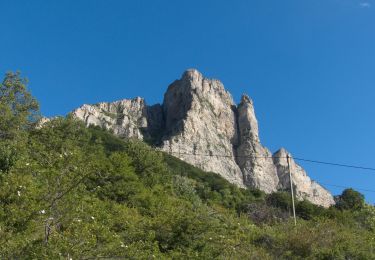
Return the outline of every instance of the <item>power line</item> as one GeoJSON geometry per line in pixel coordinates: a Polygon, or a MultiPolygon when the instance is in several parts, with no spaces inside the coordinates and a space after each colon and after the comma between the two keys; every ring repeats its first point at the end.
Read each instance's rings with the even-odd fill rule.
{"type": "MultiPolygon", "coordinates": [[[[318,182],[323,185],[335,187],[339,188],[343,188],[346,189],[351,187],[338,185],[325,183],[321,182],[318,182]]],[[[359,190],[368,192],[372,192],[375,193],[375,190],[372,190],[360,188],[354,188],[352,189],[359,190]]]]}
{"type": "MultiPolygon", "coordinates": [[[[342,167],[352,168],[364,170],[375,170],[375,168],[364,167],[345,164],[340,164],[328,162],[312,160],[300,158],[292,157],[296,160],[304,161],[309,162],[328,165],[342,167]]],[[[87,173],[81,177],[78,181],[74,183],[59,195],[57,197],[53,198],[51,202],[49,203],[48,207],[50,207],[57,201],[61,199],[66,195],[72,191],[88,177],[90,176],[90,173],[87,173]]],[[[180,148],[178,154],[179,156],[183,155],[204,156],[215,157],[213,156],[220,157],[239,157],[235,155],[202,154],[190,153],[181,153],[180,148]]],[[[240,157],[252,158],[284,158],[288,160],[288,166],[289,164],[289,155],[283,157],[267,156],[242,156],[240,157]]],[[[332,184],[330,184],[319,182],[321,184],[334,187],[343,188],[347,188],[349,187],[332,184]]],[[[356,190],[360,190],[368,192],[371,192],[375,193],[375,190],[372,190],[360,188],[355,188],[356,190]]],[[[41,211],[34,210],[28,217],[30,218],[35,214],[41,211]]],[[[177,153],[169,151],[170,154],[175,154],[177,153]]],[[[290,165],[289,167],[289,174],[290,172],[290,165]]],[[[291,187],[292,185],[292,179],[291,181],[291,187]]],[[[290,190],[293,192],[293,189],[290,190]]],[[[150,147],[153,148],[155,147],[150,147]]],[[[160,151],[162,150],[157,150],[160,151]]]]}
{"type": "MultiPolygon", "coordinates": [[[[208,154],[192,153],[182,152],[180,146],[178,148],[178,152],[168,151],[161,150],[160,147],[156,146],[151,146],[149,147],[158,151],[165,152],[171,154],[176,154],[180,156],[183,155],[194,156],[211,157],[234,158],[241,158],[260,159],[264,158],[265,159],[270,158],[268,159],[281,158],[287,159],[287,156],[272,156],[246,155],[224,154],[208,154]]],[[[356,169],[371,171],[375,171],[375,167],[370,167],[340,163],[330,162],[326,161],[314,160],[300,157],[296,157],[292,156],[290,158],[298,161],[302,161],[311,163],[327,165],[332,166],[342,167],[356,169]]],[[[87,145],[87,143],[83,141],[82,143],[87,145]]],[[[79,140],[78,143],[80,143],[79,140]]]]}
{"type": "MultiPolygon", "coordinates": [[[[290,157],[295,160],[320,164],[333,166],[351,168],[355,169],[366,170],[375,171],[375,168],[352,165],[335,163],[330,162],[313,160],[296,157],[290,157]]],[[[288,156],[282,156],[284,157],[278,156],[249,156],[251,155],[245,156],[228,155],[210,154],[202,154],[184,153],[168,152],[172,154],[185,155],[196,155],[200,156],[217,157],[223,157],[227,158],[229,157],[234,158],[232,157],[249,158],[283,158],[288,159],[288,156]]],[[[323,185],[346,189],[351,187],[332,184],[324,183],[319,181],[319,183],[323,185]]],[[[356,190],[375,193],[375,190],[366,189],[362,188],[353,188],[356,190]]]]}
{"type": "Polygon", "coordinates": [[[365,170],[375,171],[375,168],[370,167],[366,167],[353,165],[344,164],[328,162],[324,161],[320,161],[307,159],[296,157],[292,157],[296,160],[308,162],[320,164],[324,164],[327,165],[343,167],[350,168],[365,170]]]}
{"type": "MultiPolygon", "coordinates": [[[[178,150],[178,152],[168,151],[162,151],[159,147],[151,146],[149,147],[158,151],[165,152],[170,154],[174,154],[179,156],[183,155],[194,156],[210,157],[233,158],[241,158],[258,159],[262,159],[262,158],[266,159],[283,158],[287,160],[288,156],[255,156],[251,155],[219,154],[213,154],[193,153],[181,152],[181,149],[178,150]]],[[[324,161],[307,159],[299,157],[290,157],[293,159],[298,161],[302,161],[312,163],[332,166],[348,168],[363,170],[371,171],[375,171],[375,168],[356,165],[344,164],[324,161]]],[[[63,193],[63,196],[58,197],[53,200],[58,200],[60,199],[81,183],[84,179],[89,176],[83,176],[78,182],[63,193]]],[[[318,182],[324,185],[341,188],[348,188],[347,186],[343,186],[318,182]]],[[[355,188],[355,189],[364,191],[369,192],[375,192],[375,190],[366,189],[362,188],[355,188]]],[[[85,143],[87,142],[82,142],[85,143]]]]}
{"type": "MultiPolygon", "coordinates": [[[[178,152],[180,153],[172,152],[168,152],[171,154],[185,155],[198,156],[213,157],[234,158],[247,158],[251,159],[270,158],[270,159],[277,158],[283,158],[287,159],[287,156],[259,156],[245,155],[241,156],[237,155],[230,155],[210,154],[202,154],[186,153],[178,152]]],[[[294,156],[290,157],[295,160],[313,163],[334,166],[349,168],[358,169],[362,170],[375,171],[375,168],[355,165],[337,163],[307,159],[299,157],[292,157],[294,156]]]]}

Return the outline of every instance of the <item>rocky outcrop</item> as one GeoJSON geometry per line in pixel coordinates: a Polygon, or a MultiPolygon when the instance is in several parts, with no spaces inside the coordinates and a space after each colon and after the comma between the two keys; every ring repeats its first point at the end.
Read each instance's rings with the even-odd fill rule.
{"type": "Polygon", "coordinates": [[[56,117],[51,118],[45,117],[44,116],[40,118],[37,122],[35,126],[36,129],[41,129],[44,125],[48,123],[52,120],[56,118],[56,117]]]}
{"type": "Polygon", "coordinates": [[[306,199],[315,204],[327,207],[334,204],[334,200],[331,194],[325,189],[316,182],[310,179],[310,178],[302,167],[295,163],[293,159],[292,155],[282,148],[273,155],[273,160],[275,165],[277,169],[277,174],[279,178],[279,184],[278,189],[286,190],[290,190],[290,185],[289,170],[287,158],[289,155],[290,166],[290,170],[292,177],[293,189],[296,197],[301,200],[306,199]]]}
{"type": "Polygon", "coordinates": [[[239,143],[240,144],[237,150],[238,157],[237,158],[237,162],[243,173],[243,181],[246,186],[254,187],[262,190],[268,193],[276,191],[278,186],[279,181],[276,169],[273,163],[272,154],[268,149],[261,145],[259,137],[257,120],[255,114],[252,100],[247,95],[243,95],[240,103],[238,107],[238,126],[240,138],[239,143]]]}
{"type": "Polygon", "coordinates": [[[72,112],[72,115],[84,121],[88,125],[100,126],[101,127],[112,131],[116,135],[123,138],[135,138],[143,140],[146,138],[151,138],[162,129],[163,121],[162,110],[160,105],[150,106],[152,107],[147,106],[144,99],[139,97],[132,99],[126,99],[109,103],[111,102],[104,102],[93,105],[88,105],[86,104],[77,109],[72,112]]]}
{"type": "MultiPolygon", "coordinates": [[[[163,151],[168,152],[181,159],[206,171],[218,173],[229,181],[242,187],[253,187],[258,188],[268,193],[281,189],[287,189],[288,185],[287,170],[285,166],[285,150],[281,150],[273,156],[270,151],[260,143],[257,121],[252,100],[244,94],[238,107],[234,102],[230,94],[219,80],[205,78],[196,70],[188,70],[177,80],[170,85],[164,96],[164,101],[162,105],[148,106],[143,98],[126,99],[109,103],[101,103],[93,105],[84,105],[72,112],[73,116],[82,120],[88,125],[96,125],[112,131],[117,135],[123,138],[135,138],[148,141],[163,151]]],[[[326,206],[333,204],[333,199],[329,192],[308,177],[303,169],[293,162],[295,189],[298,198],[305,198],[316,204],[326,206]]]]}
{"type": "Polygon", "coordinates": [[[183,75],[181,79],[176,81],[169,86],[164,98],[163,108],[165,117],[165,133],[162,140],[161,149],[179,156],[183,160],[196,166],[204,170],[218,173],[231,182],[243,186],[243,179],[241,170],[234,160],[235,152],[235,146],[238,140],[236,121],[235,106],[234,102],[231,96],[224,88],[221,82],[204,78],[197,70],[188,70],[183,75]]]}

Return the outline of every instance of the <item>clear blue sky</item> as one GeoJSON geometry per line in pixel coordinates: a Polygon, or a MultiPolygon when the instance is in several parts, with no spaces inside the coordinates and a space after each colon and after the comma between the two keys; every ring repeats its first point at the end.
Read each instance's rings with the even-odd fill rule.
{"type": "MultiPolygon", "coordinates": [[[[84,103],[90,103],[142,96],[150,104],[162,101],[163,94],[169,83],[178,78],[185,69],[193,67],[201,71],[205,76],[220,79],[238,102],[243,91],[254,99],[263,143],[273,151],[282,146],[298,157],[375,167],[374,153],[375,143],[375,0],[267,0],[199,0],[182,1],[170,0],[99,1],[91,0],[81,1],[1,0],[0,5],[0,70],[2,74],[9,70],[19,70],[30,79],[30,89],[40,102],[44,116],[63,115],[84,103]]],[[[312,177],[323,183],[375,190],[375,172],[363,171],[302,163],[312,177]]],[[[375,203],[375,193],[364,192],[368,201],[375,203]]],[[[340,188],[325,186],[335,193],[341,192],[340,188]]]]}

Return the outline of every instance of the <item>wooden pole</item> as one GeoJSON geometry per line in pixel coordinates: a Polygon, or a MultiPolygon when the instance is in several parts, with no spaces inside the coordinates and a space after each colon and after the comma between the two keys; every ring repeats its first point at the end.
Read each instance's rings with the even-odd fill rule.
{"type": "Polygon", "coordinates": [[[288,153],[287,158],[289,172],[290,184],[290,185],[292,201],[293,213],[294,221],[295,227],[297,223],[296,220],[295,206],[294,195],[293,183],[291,169],[290,157],[288,153]]]}

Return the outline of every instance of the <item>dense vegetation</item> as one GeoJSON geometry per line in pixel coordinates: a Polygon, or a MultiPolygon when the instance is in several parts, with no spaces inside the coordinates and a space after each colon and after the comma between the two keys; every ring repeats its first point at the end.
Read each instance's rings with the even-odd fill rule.
{"type": "Polygon", "coordinates": [[[337,206],[325,209],[305,201],[297,202],[298,221],[296,228],[290,218],[290,194],[282,192],[267,195],[258,190],[245,190],[232,185],[216,174],[204,172],[169,155],[154,150],[144,143],[134,140],[121,140],[107,132],[95,127],[86,128],[82,123],[70,118],[57,118],[40,127],[34,128],[38,107],[37,103],[26,90],[24,81],[19,74],[8,73],[0,89],[0,107],[2,112],[0,121],[0,258],[55,259],[61,258],[84,259],[94,258],[157,259],[241,259],[375,259],[375,207],[365,204],[362,194],[350,189],[346,190],[337,199],[337,206]]]}

